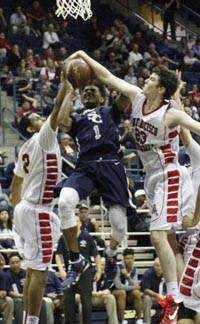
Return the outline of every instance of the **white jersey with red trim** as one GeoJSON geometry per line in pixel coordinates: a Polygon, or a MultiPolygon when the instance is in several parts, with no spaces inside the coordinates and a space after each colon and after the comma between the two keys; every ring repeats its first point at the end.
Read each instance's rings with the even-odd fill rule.
{"type": "Polygon", "coordinates": [[[54,189],[55,185],[60,181],[61,169],[61,164],[60,149],[57,140],[57,132],[53,131],[50,125],[50,116],[42,127],[39,132],[34,134],[30,139],[26,141],[20,150],[18,160],[14,172],[16,175],[23,178],[22,195],[21,199],[33,204],[39,204],[49,206],[53,206],[54,201],[53,197],[54,189]]]}
{"type": "MultiPolygon", "coordinates": [[[[136,148],[143,164],[145,172],[150,172],[154,170],[162,169],[170,163],[174,163],[178,162],[179,142],[179,137],[180,127],[168,128],[164,120],[164,116],[167,110],[172,103],[168,101],[164,101],[161,106],[149,113],[144,114],[144,109],[146,102],[146,97],[141,93],[135,97],[132,105],[132,109],[133,123],[135,134],[136,148]]],[[[172,105],[175,106],[175,103],[172,105]]]]}

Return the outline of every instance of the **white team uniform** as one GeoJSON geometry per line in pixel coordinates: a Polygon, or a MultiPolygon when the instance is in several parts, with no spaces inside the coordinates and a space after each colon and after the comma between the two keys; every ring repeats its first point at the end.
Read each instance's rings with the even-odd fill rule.
{"type": "MultiPolygon", "coordinates": [[[[200,236],[199,238],[200,223],[194,228],[188,229],[184,235],[181,242],[182,242],[184,261],[186,265],[181,279],[179,287],[180,293],[178,300],[184,302],[185,307],[192,309],[197,312],[200,312],[200,236]]],[[[197,194],[200,183],[200,163],[199,165],[200,157],[200,145],[194,140],[192,140],[187,149],[189,155],[191,160],[191,175],[194,188],[194,200],[196,201],[197,194]]]]}
{"type": "Polygon", "coordinates": [[[21,254],[23,253],[25,257],[25,263],[27,267],[38,270],[45,270],[51,263],[53,252],[53,248],[59,237],[60,231],[60,221],[57,215],[52,212],[54,201],[53,194],[55,185],[60,181],[61,167],[60,149],[57,140],[57,132],[53,131],[50,125],[50,116],[40,130],[39,133],[35,133],[30,139],[25,142],[20,150],[18,160],[14,172],[18,176],[23,178],[22,195],[22,201],[15,207],[14,214],[14,233],[16,246],[21,254]]]}
{"type": "Polygon", "coordinates": [[[190,176],[188,171],[185,167],[180,165],[178,161],[179,143],[179,138],[180,126],[171,129],[167,127],[164,118],[165,113],[170,107],[170,102],[166,101],[160,106],[152,112],[145,114],[144,109],[146,101],[146,97],[142,94],[138,94],[135,98],[132,105],[132,111],[133,123],[135,134],[136,147],[144,167],[146,174],[144,187],[151,214],[151,221],[150,230],[172,230],[181,229],[182,217],[194,210],[193,188],[190,176]]]}

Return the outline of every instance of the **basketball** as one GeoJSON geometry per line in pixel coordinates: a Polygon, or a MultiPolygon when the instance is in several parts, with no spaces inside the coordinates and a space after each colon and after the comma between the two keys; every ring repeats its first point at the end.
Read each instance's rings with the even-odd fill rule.
{"type": "Polygon", "coordinates": [[[73,88],[83,88],[91,82],[92,75],[92,71],[90,67],[84,60],[80,58],[75,58],[77,59],[73,59],[68,62],[67,63],[64,68],[64,78],[66,74],[66,76],[70,83],[72,84],[73,88]]]}

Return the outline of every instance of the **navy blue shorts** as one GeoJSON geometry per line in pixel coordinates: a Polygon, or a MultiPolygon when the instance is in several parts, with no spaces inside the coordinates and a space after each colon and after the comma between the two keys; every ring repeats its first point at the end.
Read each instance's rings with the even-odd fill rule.
{"type": "Polygon", "coordinates": [[[121,205],[125,207],[133,207],[132,202],[132,197],[130,192],[128,189],[128,182],[124,166],[121,162],[117,160],[111,161],[105,160],[99,161],[79,162],[74,172],[65,180],[58,184],[55,190],[55,195],[57,198],[62,187],[67,187],[74,188],[78,192],[80,200],[84,199],[91,194],[97,189],[98,193],[102,198],[106,207],[110,207],[112,205],[117,204],[121,205]]]}

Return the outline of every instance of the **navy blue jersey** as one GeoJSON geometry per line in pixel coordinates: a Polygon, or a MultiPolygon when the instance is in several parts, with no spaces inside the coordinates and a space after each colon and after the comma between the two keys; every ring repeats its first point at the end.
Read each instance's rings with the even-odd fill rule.
{"type": "Polygon", "coordinates": [[[90,110],[86,110],[81,114],[76,114],[72,116],[72,125],[71,129],[69,133],[76,142],[79,160],[82,158],[89,160],[98,159],[102,153],[107,153],[109,159],[109,152],[112,159],[113,155],[119,156],[120,152],[119,136],[118,127],[119,122],[120,124],[121,115],[122,113],[118,110],[115,104],[109,107],[100,106],[90,110]]]}
{"type": "MultiPolygon", "coordinates": [[[[93,238],[87,231],[88,230],[83,230],[78,237],[79,248],[80,252],[85,258],[91,262],[92,262],[91,257],[94,257],[98,255],[99,253],[95,242],[93,238]]],[[[56,250],[56,254],[62,254],[63,256],[65,267],[67,272],[67,270],[69,262],[66,244],[65,243],[64,238],[65,237],[61,236],[58,242],[58,245],[56,250]]]]}
{"type": "Polygon", "coordinates": [[[15,274],[11,269],[9,269],[5,272],[8,278],[9,283],[11,286],[12,291],[18,292],[19,293],[23,293],[23,287],[25,282],[26,272],[24,269],[20,269],[19,274],[15,274]]]}
{"type": "Polygon", "coordinates": [[[159,277],[157,276],[155,271],[154,268],[150,268],[145,271],[142,277],[141,284],[141,288],[143,292],[145,289],[149,289],[155,292],[159,293],[159,289],[162,282],[163,284],[163,275],[159,276],[159,277]]]}
{"type": "Polygon", "coordinates": [[[48,294],[53,293],[57,294],[58,295],[63,295],[63,289],[62,284],[58,277],[57,276],[54,271],[49,271],[48,274],[48,276],[45,288],[44,294],[45,298],[48,294]]]}

